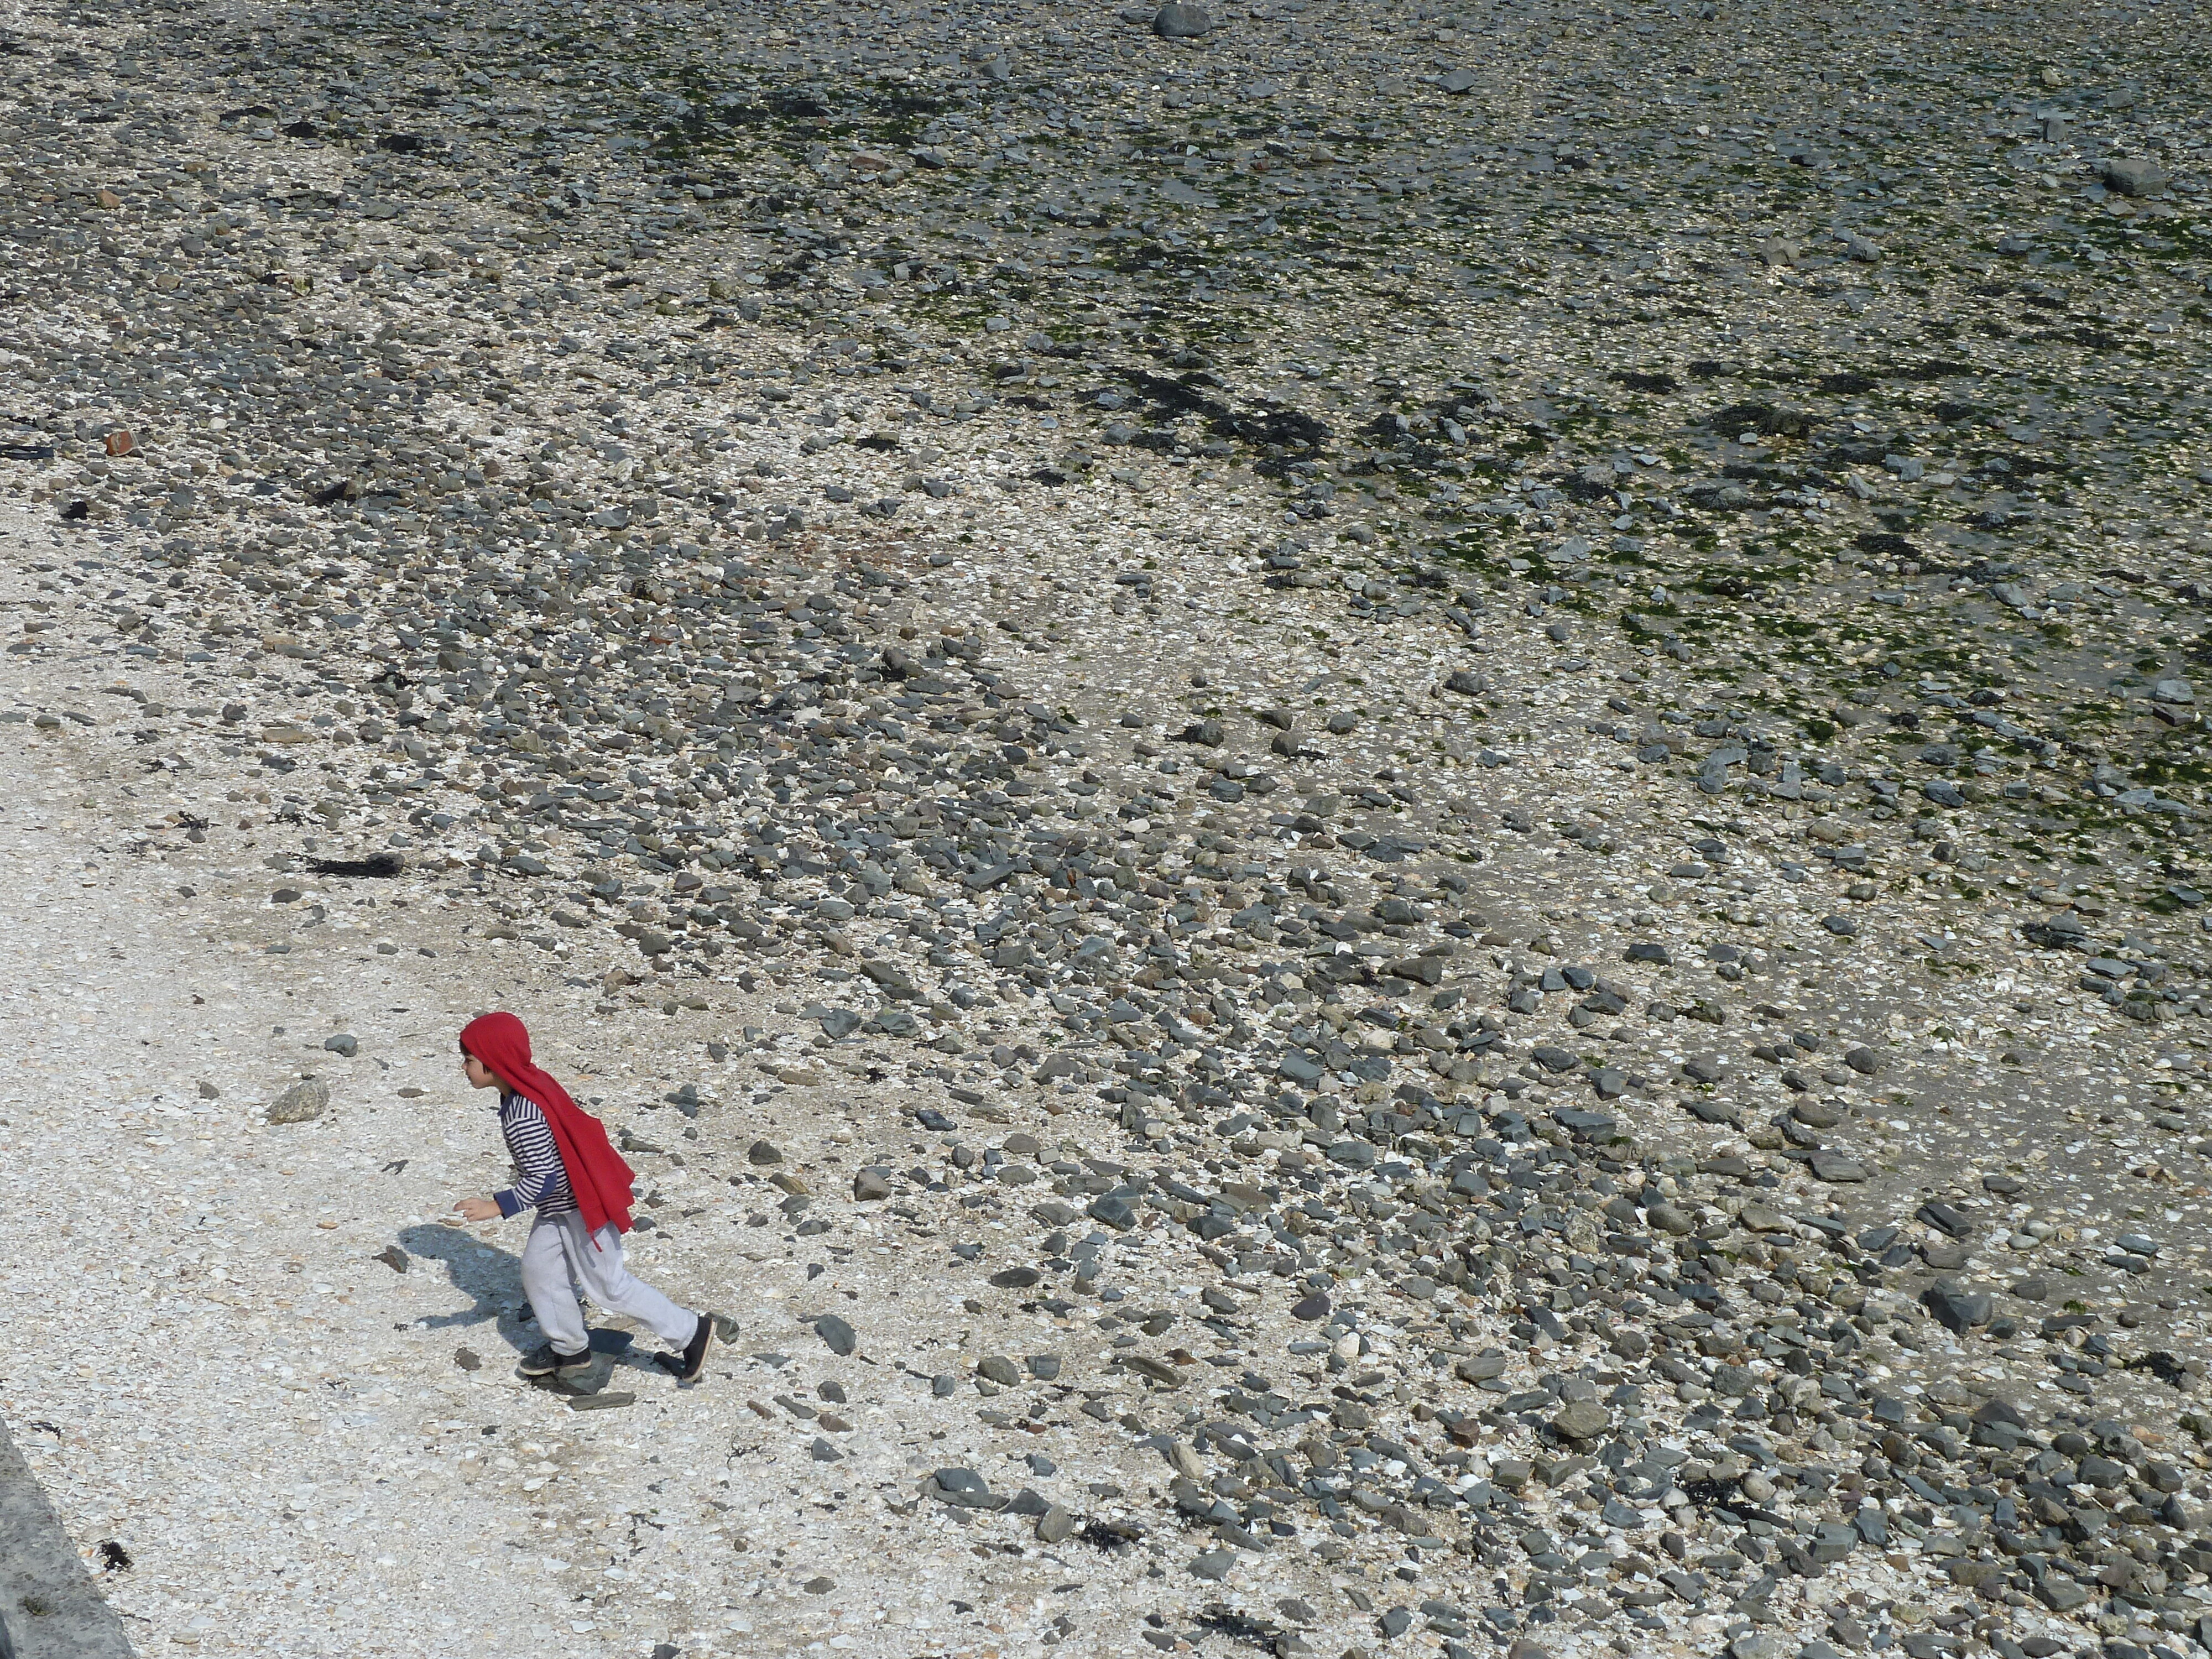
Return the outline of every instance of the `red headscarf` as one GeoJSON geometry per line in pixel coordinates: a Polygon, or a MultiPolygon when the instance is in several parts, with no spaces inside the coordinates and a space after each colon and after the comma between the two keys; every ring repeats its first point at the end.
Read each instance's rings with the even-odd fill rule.
{"type": "Polygon", "coordinates": [[[635,1173],[614,1149],[600,1121],[580,1109],[556,1080],[532,1063],[528,1034],[522,1022],[512,1013],[499,1011],[472,1020],[460,1033],[460,1046],[493,1072],[509,1091],[530,1099],[541,1108],[556,1145],[586,1228],[592,1233],[611,1223],[619,1232],[630,1230],[635,1173]]]}

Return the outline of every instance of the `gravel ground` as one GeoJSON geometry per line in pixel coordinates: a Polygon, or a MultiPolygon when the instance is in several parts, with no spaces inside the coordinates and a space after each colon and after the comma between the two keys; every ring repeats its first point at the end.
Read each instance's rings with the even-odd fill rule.
{"type": "Polygon", "coordinates": [[[459,1652],[492,1632],[592,1654],[1273,1652],[2179,1656],[2212,1642],[2207,1502],[2203,750],[2205,105],[2167,4],[2053,18],[2004,7],[1374,9],[1286,0],[1227,13],[509,7],[26,10],[0,38],[6,153],[0,818],[21,893],[3,1012],[23,1062],[0,1092],[45,1255],[7,1271],[22,1332],[0,1410],[137,1641],[261,1653],[459,1652]],[[680,1390],[615,1328],[580,1395],[525,1386],[515,1230],[440,1218],[501,1176],[493,1122],[453,1074],[453,1031],[505,1006],[639,1166],[641,1273],[716,1311],[726,1336],[701,1388],[680,1390]],[[54,1318],[58,1279],[99,1290],[54,1318]]]}

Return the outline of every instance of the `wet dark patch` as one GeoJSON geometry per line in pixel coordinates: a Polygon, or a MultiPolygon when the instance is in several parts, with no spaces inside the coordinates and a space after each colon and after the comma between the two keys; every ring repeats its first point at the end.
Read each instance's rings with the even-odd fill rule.
{"type": "Polygon", "coordinates": [[[1813,416],[1804,411],[1763,402],[1743,402],[1727,405],[1705,417],[1704,423],[1721,432],[1753,431],[1765,436],[1804,436],[1815,423],[1813,416]]]}
{"type": "Polygon", "coordinates": [[[1854,544],[1859,550],[1876,556],[1905,558],[1917,557],[1918,549],[1904,536],[1893,533],[1870,532],[1858,533],[1853,538],[1854,544]]]}
{"type": "Polygon", "coordinates": [[[399,876],[404,871],[404,861],[397,854],[381,854],[358,860],[314,859],[308,861],[307,867],[313,873],[327,877],[389,878],[399,876]]]}

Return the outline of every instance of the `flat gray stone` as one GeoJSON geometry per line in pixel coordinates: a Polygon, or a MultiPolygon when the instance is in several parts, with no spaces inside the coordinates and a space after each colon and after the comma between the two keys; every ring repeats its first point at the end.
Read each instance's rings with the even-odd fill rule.
{"type": "Polygon", "coordinates": [[[2103,168],[2104,181],[2108,187],[2124,196],[2141,197],[2156,194],[2165,188],[2166,180],[2164,170],[2157,162],[2146,159],[2119,159],[2105,161],[2103,168]]]}
{"type": "Polygon", "coordinates": [[[1236,1556],[1233,1551],[1218,1550],[1204,1552],[1189,1562],[1188,1570],[1193,1576],[1207,1582],[1220,1582],[1225,1580],[1236,1564],[1236,1556]]]}
{"type": "Polygon", "coordinates": [[[1863,1182],[1869,1177],[1866,1170],[1853,1159],[1839,1152],[1819,1149],[1812,1153],[1808,1160],[1808,1168],[1816,1179],[1830,1183],[1846,1184],[1863,1182]]]}
{"type": "Polygon", "coordinates": [[[1574,1440],[1589,1440],[1603,1433],[1611,1424],[1611,1413],[1596,1401],[1577,1401],[1567,1403],[1552,1420],[1552,1426],[1564,1437],[1574,1440]]]}

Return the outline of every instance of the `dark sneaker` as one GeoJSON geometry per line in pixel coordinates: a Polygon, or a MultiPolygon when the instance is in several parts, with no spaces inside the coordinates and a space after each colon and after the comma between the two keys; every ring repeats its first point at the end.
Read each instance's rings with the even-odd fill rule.
{"type": "Polygon", "coordinates": [[[589,1349],[573,1355],[559,1353],[548,1344],[539,1346],[523,1359],[518,1368],[520,1376],[530,1378],[554,1376],[569,1376],[588,1369],[592,1362],[589,1349]]]}
{"type": "Polygon", "coordinates": [[[697,1329],[679,1356],[670,1357],[670,1368],[677,1376],[679,1382],[686,1383],[696,1382],[702,1374],[715,1333],[714,1321],[710,1315],[702,1312],[697,1317],[697,1329]]]}

